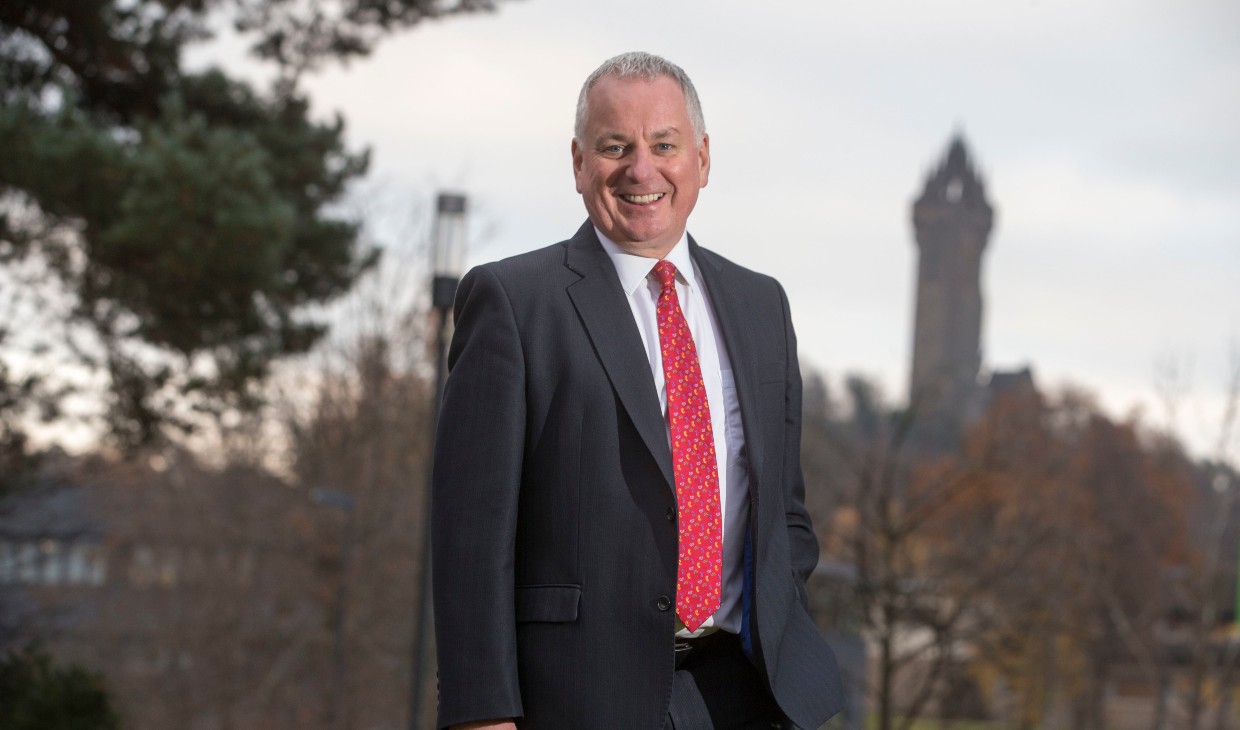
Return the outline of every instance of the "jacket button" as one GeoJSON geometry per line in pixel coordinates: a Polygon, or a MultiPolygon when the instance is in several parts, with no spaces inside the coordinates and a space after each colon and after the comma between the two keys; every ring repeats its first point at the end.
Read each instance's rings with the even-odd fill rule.
{"type": "Polygon", "coordinates": [[[674,523],[676,520],[676,511],[675,507],[669,507],[667,511],[666,516],[668,521],[674,523]]]}
{"type": "Polygon", "coordinates": [[[671,609],[672,603],[671,599],[667,596],[659,596],[656,602],[656,606],[660,612],[665,612],[671,609]]]}

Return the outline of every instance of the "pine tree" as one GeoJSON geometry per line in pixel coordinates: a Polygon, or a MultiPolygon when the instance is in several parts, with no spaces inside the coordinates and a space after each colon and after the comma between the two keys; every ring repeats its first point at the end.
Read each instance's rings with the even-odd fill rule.
{"type": "Polygon", "coordinates": [[[298,78],[329,60],[345,60],[368,53],[383,35],[443,15],[491,9],[491,0],[322,1],[318,0],[82,0],[74,2],[6,2],[0,5],[0,270],[11,274],[0,286],[56,286],[64,309],[65,333],[40,332],[19,337],[22,321],[0,323],[0,454],[21,455],[24,422],[62,418],[74,389],[50,375],[5,365],[4,354],[19,350],[25,363],[33,350],[57,352],[106,381],[106,430],[116,442],[129,447],[156,442],[177,428],[191,428],[189,414],[251,408],[256,387],[276,358],[308,349],[325,329],[305,312],[344,293],[377,257],[358,243],[358,223],[331,214],[349,184],[367,169],[367,153],[346,149],[341,118],[324,123],[310,119],[308,99],[297,90],[298,78]],[[253,52],[280,71],[273,89],[265,93],[216,69],[194,74],[182,68],[179,56],[187,45],[209,38],[209,14],[230,16],[236,30],[252,40],[253,52]]]}

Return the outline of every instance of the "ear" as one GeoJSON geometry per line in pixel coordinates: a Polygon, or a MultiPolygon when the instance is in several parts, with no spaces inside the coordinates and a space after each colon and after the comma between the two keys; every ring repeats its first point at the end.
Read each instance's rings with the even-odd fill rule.
{"type": "Polygon", "coordinates": [[[582,193],[582,170],[584,159],[583,153],[579,146],[577,139],[574,137],[571,143],[571,149],[574,177],[576,186],[576,190],[579,194],[582,193]]]}
{"type": "Polygon", "coordinates": [[[700,181],[700,187],[705,188],[708,182],[710,167],[709,135],[705,133],[698,147],[698,157],[700,181]]]}

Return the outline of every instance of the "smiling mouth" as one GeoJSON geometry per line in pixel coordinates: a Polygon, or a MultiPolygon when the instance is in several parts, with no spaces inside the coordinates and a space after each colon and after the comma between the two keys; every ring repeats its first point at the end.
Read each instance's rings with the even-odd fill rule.
{"type": "Polygon", "coordinates": [[[663,197],[666,193],[652,193],[650,194],[639,195],[623,194],[619,197],[628,202],[636,204],[645,204],[657,201],[663,197]]]}

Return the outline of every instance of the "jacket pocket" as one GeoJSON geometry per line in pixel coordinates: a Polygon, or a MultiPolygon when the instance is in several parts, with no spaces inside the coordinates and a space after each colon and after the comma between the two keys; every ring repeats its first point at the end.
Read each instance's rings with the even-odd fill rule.
{"type": "Polygon", "coordinates": [[[547,622],[557,623],[577,621],[581,592],[580,586],[569,584],[522,585],[515,588],[515,615],[517,623],[528,622],[547,622]]]}

